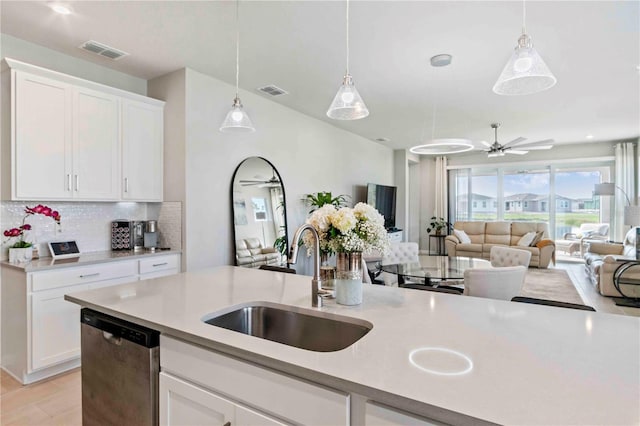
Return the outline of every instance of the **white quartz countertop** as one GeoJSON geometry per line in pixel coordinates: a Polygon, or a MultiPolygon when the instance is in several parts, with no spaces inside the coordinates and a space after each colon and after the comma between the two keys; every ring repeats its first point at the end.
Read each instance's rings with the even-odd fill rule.
{"type": "Polygon", "coordinates": [[[431,406],[495,423],[537,425],[640,424],[640,318],[373,285],[364,285],[364,304],[353,307],[341,306],[330,300],[321,308],[310,308],[310,277],[225,266],[68,295],[67,300],[156,329],[166,334],[326,384],[379,396],[388,403],[394,401],[419,413],[431,406]],[[355,344],[341,351],[321,353],[296,348],[208,325],[201,320],[215,311],[229,311],[228,307],[257,301],[285,304],[358,318],[371,322],[374,328],[355,344]],[[414,360],[434,371],[426,371],[410,362],[410,353],[425,349],[414,354],[414,360]]]}
{"type": "Polygon", "coordinates": [[[43,257],[24,263],[13,263],[6,261],[1,261],[0,266],[22,270],[25,272],[32,272],[69,267],[103,263],[119,260],[137,259],[163,255],[181,253],[181,250],[158,250],[154,252],[146,251],[106,251],[83,253],[78,258],[58,259],[56,260],[51,257],[43,257]]]}

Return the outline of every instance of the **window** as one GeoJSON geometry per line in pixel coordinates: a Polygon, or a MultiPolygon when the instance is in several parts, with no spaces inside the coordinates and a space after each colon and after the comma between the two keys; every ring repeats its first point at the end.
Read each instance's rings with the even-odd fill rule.
{"type": "Polygon", "coordinates": [[[267,213],[266,198],[252,198],[252,202],[254,214],[255,221],[267,221],[267,213]]]}
{"type": "Polygon", "coordinates": [[[553,165],[544,168],[520,166],[516,169],[509,167],[498,167],[493,169],[477,168],[450,169],[449,174],[450,180],[450,200],[456,200],[450,203],[450,220],[454,222],[464,220],[494,220],[544,222],[549,223],[551,239],[560,238],[567,232],[576,232],[582,223],[609,223],[611,201],[606,198],[594,197],[592,193],[595,183],[610,181],[612,162],[595,162],[591,164],[565,166],[553,165]],[[600,202],[607,202],[601,209],[600,202]]]}

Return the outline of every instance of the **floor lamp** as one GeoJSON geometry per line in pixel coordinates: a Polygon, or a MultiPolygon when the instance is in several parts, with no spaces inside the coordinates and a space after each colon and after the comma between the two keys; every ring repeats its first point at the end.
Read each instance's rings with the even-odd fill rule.
{"type": "MultiPolygon", "coordinates": [[[[631,202],[626,192],[620,187],[612,183],[609,182],[605,183],[595,184],[593,194],[595,196],[614,196],[617,188],[625,197],[627,205],[624,208],[624,224],[632,227],[640,225],[640,207],[631,205],[631,202]]],[[[636,250],[638,252],[638,245],[636,250]]]]}

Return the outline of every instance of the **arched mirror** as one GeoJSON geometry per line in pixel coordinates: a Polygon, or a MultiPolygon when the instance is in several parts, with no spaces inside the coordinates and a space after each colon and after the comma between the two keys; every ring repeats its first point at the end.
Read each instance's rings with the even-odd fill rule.
{"type": "Polygon", "coordinates": [[[280,175],[274,166],[266,159],[259,157],[249,157],[241,162],[235,170],[232,181],[231,196],[234,226],[235,260],[237,266],[254,268],[258,268],[262,265],[285,265],[288,246],[288,237],[286,223],[286,201],[284,188],[280,175]]]}

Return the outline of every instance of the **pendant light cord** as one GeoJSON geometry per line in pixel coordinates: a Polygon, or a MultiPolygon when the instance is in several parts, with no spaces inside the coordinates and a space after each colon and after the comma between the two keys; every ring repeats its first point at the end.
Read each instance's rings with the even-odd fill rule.
{"type": "Polygon", "coordinates": [[[349,0],[346,0],[346,73],[348,76],[349,72],[349,41],[349,0]]]}
{"type": "Polygon", "coordinates": [[[526,0],[523,0],[523,16],[522,29],[522,33],[525,34],[526,34],[526,24],[525,26],[526,18],[526,0]]]}
{"type": "Polygon", "coordinates": [[[236,98],[238,98],[239,86],[239,0],[236,0],[236,98]]]}

